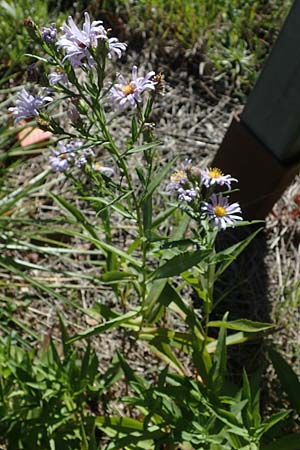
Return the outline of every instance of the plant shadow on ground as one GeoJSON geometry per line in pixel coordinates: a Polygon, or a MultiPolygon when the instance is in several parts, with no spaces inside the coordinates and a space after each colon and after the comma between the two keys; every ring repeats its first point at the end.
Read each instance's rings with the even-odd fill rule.
{"type": "MultiPolygon", "coordinates": [[[[265,262],[265,258],[267,251],[267,241],[265,231],[262,230],[236,260],[232,263],[217,282],[215,286],[215,299],[217,301],[223,297],[215,311],[216,320],[220,318],[229,310],[229,316],[231,320],[243,318],[255,321],[266,322],[271,322],[271,307],[268,296],[268,279],[267,268],[265,262]]],[[[236,361],[233,360],[233,355],[231,356],[234,372],[239,368],[240,372],[243,366],[251,373],[259,368],[261,364],[259,355],[262,350],[262,346],[263,336],[240,346],[241,350],[232,352],[236,361]],[[237,366],[234,368],[236,362],[237,366]]],[[[253,233],[257,225],[244,228],[236,228],[219,234],[219,241],[217,244],[220,250],[227,247],[235,244],[241,241],[253,233]]]]}
{"type": "MultiPolygon", "coordinates": [[[[270,269],[268,265],[268,254],[269,250],[267,230],[263,228],[250,244],[228,268],[220,279],[215,283],[215,301],[223,298],[211,316],[211,320],[220,320],[228,310],[230,320],[236,320],[242,318],[259,322],[274,323],[274,328],[265,333],[261,333],[247,342],[238,345],[228,346],[228,364],[227,369],[229,379],[238,384],[242,378],[242,372],[244,368],[250,378],[260,376],[261,400],[261,412],[265,417],[284,408],[288,409],[290,405],[271,364],[268,355],[269,348],[274,348],[274,333],[278,332],[278,326],[274,321],[274,296],[271,291],[270,269]]],[[[248,237],[261,224],[251,226],[232,229],[219,234],[217,245],[218,251],[235,244],[248,237]]],[[[292,413],[287,421],[285,433],[299,432],[300,423],[297,414],[292,413]]]]}
{"type": "MultiPolygon", "coordinates": [[[[212,320],[220,320],[228,310],[230,320],[236,320],[242,318],[254,321],[272,323],[272,307],[268,290],[268,270],[266,265],[267,245],[266,231],[262,229],[255,238],[236,260],[232,263],[217,282],[215,286],[215,301],[220,301],[212,315],[212,320]]],[[[235,381],[241,380],[243,368],[245,368],[250,377],[257,372],[264,372],[267,364],[265,343],[268,335],[260,334],[253,339],[241,344],[228,347],[228,375],[235,381]]],[[[221,250],[239,242],[253,233],[257,225],[237,228],[220,233],[216,247],[221,250]]]]}

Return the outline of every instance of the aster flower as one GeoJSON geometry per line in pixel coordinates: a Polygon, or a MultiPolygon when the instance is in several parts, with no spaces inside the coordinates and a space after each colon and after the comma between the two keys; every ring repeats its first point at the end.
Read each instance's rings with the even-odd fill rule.
{"type": "Polygon", "coordinates": [[[243,220],[239,214],[241,214],[241,209],[238,203],[229,204],[228,197],[224,197],[221,193],[217,194],[212,194],[209,202],[203,202],[202,211],[209,219],[213,221],[214,225],[219,229],[225,229],[228,227],[235,226],[237,221],[243,220]]]}
{"type": "Polygon", "coordinates": [[[52,86],[56,85],[57,83],[66,84],[68,81],[67,75],[63,72],[53,72],[48,75],[49,84],[52,86]]]}
{"type": "Polygon", "coordinates": [[[192,167],[191,164],[192,164],[192,160],[191,159],[187,159],[180,165],[180,169],[172,173],[171,177],[171,181],[168,186],[167,188],[168,190],[173,192],[177,191],[184,186],[187,187],[188,182],[189,180],[187,171],[190,171],[192,167]]]}
{"type": "Polygon", "coordinates": [[[58,143],[58,149],[54,151],[52,156],[50,157],[49,162],[54,172],[62,172],[70,168],[71,165],[74,161],[74,156],[72,153],[72,148],[69,146],[62,143],[58,143]]]}
{"type": "Polygon", "coordinates": [[[214,185],[224,186],[225,184],[230,190],[231,184],[231,182],[237,182],[238,180],[234,178],[229,175],[224,175],[220,169],[213,167],[215,168],[210,168],[201,171],[201,175],[203,184],[208,188],[214,185]]]}
{"type": "Polygon", "coordinates": [[[21,120],[27,119],[31,119],[39,114],[39,109],[47,102],[52,100],[52,98],[47,96],[34,96],[30,94],[27,90],[23,88],[18,94],[15,107],[10,107],[9,110],[13,115],[15,124],[21,120]]]}
{"type": "Polygon", "coordinates": [[[178,199],[181,201],[185,201],[189,203],[197,197],[199,190],[198,188],[185,189],[181,187],[177,190],[178,195],[178,199]]]}
{"type": "Polygon", "coordinates": [[[57,31],[55,22],[54,24],[53,22],[50,27],[51,28],[44,28],[43,32],[42,33],[42,37],[43,39],[47,44],[52,43],[56,40],[57,31]]]}
{"type": "Polygon", "coordinates": [[[80,168],[84,166],[88,161],[88,160],[94,156],[93,150],[89,148],[83,149],[82,150],[83,142],[79,141],[71,141],[65,144],[58,142],[58,149],[54,150],[53,154],[50,158],[49,162],[55,172],[62,172],[70,168],[75,165],[80,168]]]}
{"type": "Polygon", "coordinates": [[[181,169],[176,171],[171,175],[171,181],[168,185],[167,189],[172,192],[178,191],[178,189],[179,189],[187,183],[188,179],[185,170],[181,169]]]}
{"type": "Polygon", "coordinates": [[[82,30],[79,29],[70,15],[66,23],[61,27],[65,34],[59,39],[56,45],[59,47],[64,49],[66,54],[64,60],[69,59],[72,66],[74,67],[81,66],[84,58],[86,60],[89,67],[94,64],[94,60],[89,50],[89,49],[98,47],[98,39],[103,39],[107,40],[107,33],[101,22],[103,21],[94,21],[91,23],[89,15],[86,11],[84,15],[85,19],[82,30]]]}
{"type": "Polygon", "coordinates": [[[141,95],[144,91],[149,89],[154,91],[155,87],[155,83],[151,79],[155,74],[155,72],[151,71],[144,77],[138,77],[138,71],[137,66],[133,66],[132,73],[132,80],[128,82],[125,79],[121,74],[118,75],[117,82],[110,90],[110,95],[114,101],[119,102],[120,109],[123,109],[126,105],[130,105],[134,108],[136,108],[137,104],[142,101],[141,95]]]}
{"type": "Polygon", "coordinates": [[[79,155],[80,156],[75,159],[75,165],[79,168],[80,168],[86,165],[90,159],[94,157],[95,155],[92,149],[88,148],[82,150],[79,155]]]}
{"type": "Polygon", "coordinates": [[[106,166],[104,166],[99,162],[95,162],[92,167],[94,170],[104,174],[105,175],[109,177],[113,177],[115,172],[114,173],[114,169],[106,166]]]}
{"type": "Polygon", "coordinates": [[[127,44],[119,42],[119,41],[117,38],[113,37],[108,39],[108,44],[109,50],[108,55],[107,55],[110,60],[114,56],[118,57],[116,58],[121,58],[122,54],[122,52],[126,51],[127,45],[127,44]]]}

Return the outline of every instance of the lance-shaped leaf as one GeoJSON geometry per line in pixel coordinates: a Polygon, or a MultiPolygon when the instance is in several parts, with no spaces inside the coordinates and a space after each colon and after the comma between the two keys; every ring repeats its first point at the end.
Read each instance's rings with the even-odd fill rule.
{"type": "Polygon", "coordinates": [[[67,343],[69,344],[79,340],[94,336],[115,328],[124,324],[124,323],[128,323],[128,321],[137,315],[137,311],[131,311],[123,315],[117,317],[113,319],[91,328],[72,337],[67,343]]]}
{"type": "Polygon", "coordinates": [[[180,274],[195,266],[203,260],[209,254],[209,250],[197,250],[195,251],[188,251],[175,256],[167,261],[149,276],[153,279],[158,279],[172,277],[180,274]]]}
{"type": "Polygon", "coordinates": [[[265,446],[263,446],[261,450],[299,450],[300,446],[299,447],[300,439],[300,434],[291,434],[280,438],[273,442],[265,446]]]}
{"type": "Polygon", "coordinates": [[[129,150],[125,152],[126,155],[143,152],[146,151],[150,150],[159,146],[162,143],[161,142],[156,142],[158,141],[149,143],[139,146],[130,148],[129,150]]]}
{"type": "Polygon", "coordinates": [[[155,190],[161,183],[165,178],[171,168],[174,164],[176,158],[174,158],[167,164],[164,167],[157,175],[153,177],[152,181],[149,183],[143,196],[142,201],[153,193],[155,190]]]}
{"type": "Polygon", "coordinates": [[[253,233],[248,237],[242,241],[222,251],[217,253],[214,259],[215,264],[219,262],[221,263],[217,270],[215,275],[215,279],[217,279],[229,266],[243,251],[251,242],[262,229],[262,227],[253,233]]]}
{"type": "Polygon", "coordinates": [[[229,321],[211,321],[208,323],[208,327],[210,327],[225,328],[248,333],[253,333],[267,330],[274,327],[274,325],[267,323],[260,322],[256,322],[246,319],[237,319],[239,320],[229,321]]]}
{"type": "MultiPolygon", "coordinates": [[[[292,368],[279,353],[272,349],[269,351],[269,355],[278,377],[281,383],[283,389],[287,394],[289,400],[291,404],[296,410],[299,415],[300,413],[300,381],[292,368]]],[[[300,439],[299,441],[299,449],[300,447],[300,439]]]]}

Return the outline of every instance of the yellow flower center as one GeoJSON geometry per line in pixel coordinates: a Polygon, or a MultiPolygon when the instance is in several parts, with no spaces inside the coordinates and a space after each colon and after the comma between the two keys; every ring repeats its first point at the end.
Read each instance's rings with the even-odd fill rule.
{"type": "Polygon", "coordinates": [[[223,174],[220,169],[219,169],[215,167],[214,168],[210,168],[208,173],[211,178],[221,178],[219,177],[223,176],[223,174]]]}
{"type": "Polygon", "coordinates": [[[125,96],[127,96],[134,93],[136,89],[135,87],[129,84],[123,87],[123,92],[125,96]]]}
{"type": "Polygon", "coordinates": [[[174,182],[179,182],[186,179],[186,175],[185,171],[181,170],[174,172],[171,176],[171,181],[174,182]]]}
{"type": "Polygon", "coordinates": [[[67,159],[67,153],[61,153],[59,156],[59,158],[63,160],[67,159]]]}
{"type": "Polygon", "coordinates": [[[101,163],[99,162],[95,162],[93,166],[94,168],[94,170],[99,170],[103,167],[101,163]]]}
{"type": "Polygon", "coordinates": [[[216,215],[216,216],[221,217],[225,216],[227,213],[226,209],[222,206],[221,205],[217,205],[214,207],[214,211],[216,215]]]}

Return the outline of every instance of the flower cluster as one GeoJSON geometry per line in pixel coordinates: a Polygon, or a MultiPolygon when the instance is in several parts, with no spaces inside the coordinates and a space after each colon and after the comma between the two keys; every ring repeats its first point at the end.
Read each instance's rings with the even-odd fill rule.
{"type": "Polygon", "coordinates": [[[193,174],[191,160],[186,160],[183,164],[182,162],[180,169],[174,172],[171,176],[171,181],[168,185],[167,190],[177,194],[178,200],[187,202],[189,203],[196,199],[198,195],[200,187],[200,179],[197,174],[193,174]]]}
{"type": "Polygon", "coordinates": [[[43,40],[48,44],[55,42],[57,34],[56,24],[54,23],[52,23],[50,27],[51,28],[44,28],[42,35],[43,40]]]}
{"type": "Polygon", "coordinates": [[[112,168],[105,166],[98,162],[93,162],[95,155],[94,151],[90,148],[85,148],[83,141],[75,141],[70,141],[66,144],[59,142],[56,150],[54,150],[52,155],[49,160],[50,165],[54,172],[63,172],[70,169],[73,167],[83,168],[87,163],[90,163],[93,170],[101,173],[111,178],[114,174],[114,170],[112,168]]]}
{"type": "MultiPolygon", "coordinates": [[[[83,67],[87,70],[93,69],[97,63],[98,54],[94,51],[100,44],[100,56],[112,59],[115,55],[118,59],[126,49],[127,45],[121,42],[115,37],[108,38],[108,30],[105,29],[101,20],[91,21],[87,11],[84,15],[84,22],[81,30],[75,23],[72,17],[69,17],[67,21],[62,27],[63,35],[57,38],[57,33],[56,24],[54,23],[48,28],[44,28],[39,35],[46,43],[52,45],[51,52],[56,51],[59,60],[60,56],[59,48],[63,50],[64,54],[61,58],[61,62],[55,66],[55,70],[48,74],[49,86],[54,87],[59,84],[61,89],[68,95],[70,95],[74,74],[71,76],[67,75],[68,71],[64,66],[64,61],[69,61],[73,68],[79,67],[83,67]]],[[[138,76],[138,70],[137,66],[133,66],[131,79],[127,81],[121,74],[117,75],[117,83],[108,83],[106,93],[109,93],[109,98],[118,104],[121,110],[128,105],[134,108],[142,101],[142,94],[147,90],[153,91],[161,85],[162,81],[161,73],[156,80],[154,71],[151,71],[144,76],[138,76]]],[[[16,123],[22,120],[31,119],[38,116],[41,108],[53,99],[47,95],[39,95],[35,96],[29,93],[26,89],[22,89],[17,98],[15,106],[8,109],[13,115],[16,123]]],[[[37,26],[32,22],[31,26],[38,32],[37,26]]]]}
{"type": "Polygon", "coordinates": [[[219,187],[223,188],[225,186],[230,190],[232,182],[238,181],[229,175],[224,175],[219,168],[210,168],[203,170],[197,167],[193,167],[190,160],[181,165],[180,169],[174,172],[171,176],[171,180],[167,188],[171,192],[176,194],[177,198],[180,202],[185,202],[189,203],[193,210],[200,213],[201,217],[206,217],[219,229],[225,229],[236,224],[236,222],[242,220],[241,213],[241,209],[238,203],[230,204],[228,197],[224,196],[221,192],[217,193],[212,192],[215,188],[219,187]]]}
{"type": "Polygon", "coordinates": [[[64,50],[65,54],[64,60],[69,60],[73,68],[84,65],[85,64],[88,68],[96,64],[95,60],[92,54],[93,49],[97,48],[99,39],[100,40],[104,41],[108,48],[107,53],[108,58],[111,59],[114,55],[118,58],[122,57],[122,52],[126,50],[127,44],[119,42],[117,38],[108,38],[107,31],[104,27],[102,21],[91,21],[88,13],[86,11],[84,15],[85,19],[81,31],[74,21],[72,17],[68,18],[67,22],[63,25],[62,30],[64,33],[57,42],[56,45],[64,50]]]}

